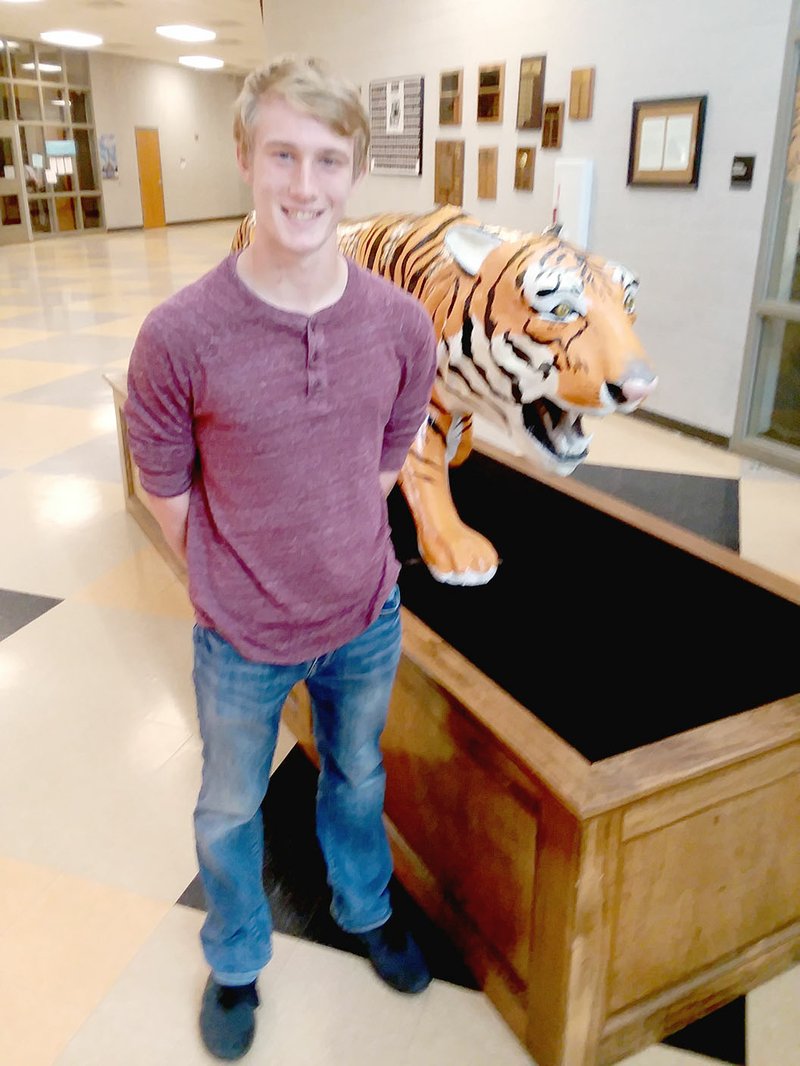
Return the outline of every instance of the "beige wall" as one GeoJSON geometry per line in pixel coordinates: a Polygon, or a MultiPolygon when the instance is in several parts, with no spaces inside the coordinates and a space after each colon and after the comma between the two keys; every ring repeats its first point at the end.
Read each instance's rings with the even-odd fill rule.
{"type": "Polygon", "coordinates": [[[438,136],[466,140],[465,207],[487,222],[537,230],[549,223],[552,207],[555,159],[584,158],[594,160],[595,176],[589,244],[594,251],[627,264],[641,275],[639,328],[661,371],[661,386],[647,409],[728,437],[733,428],[775,130],[775,120],[792,0],[535,0],[404,0],[403,4],[384,0],[266,0],[265,35],[268,55],[294,50],[321,54],[360,85],[366,99],[370,79],[424,74],[426,95],[422,178],[370,176],[352,203],[354,215],[385,209],[426,210],[432,206],[434,143],[438,136]],[[698,191],[630,188],[626,185],[632,101],[703,93],[709,97],[700,184],[698,191]],[[538,151],[533,194],[513,191],[513,157],[518,144],[539,144],[539,133],[522,134],[514,130],[520,56],[547,54],[546,100],[568,100],[570,71],[575,67],[596,66],[594,116],[590,122],[566,122],[561,152],[538,151]],[[478,125],[474,118],[478,65],[501,60],[508,64],[503,125],[478,125]],[[438,78],[441,70],[464,67],[464,121],[461,128],[438,127],[438,78]],[[476,200],[478,147],[499,146],[498,193],[496,202],[476,200]],[[755,180],[751,190],[731,190],[729,178],[733,155],[756,155],[755,180]]]}
{"type": "Polygon", "coordinates": [[[236,170],[231,128],[232,106],[241,85],[240,78],[215,72],[196,72],[181,67],[147,62],[101,53],[90,53],[90,66],[97,135],[115,133],[119,168],[119,179],[102,181],[107,224],[110,229],[142,225],[134,130],[136,126],[158,128],[166,218],[168,223],[241,215],[249,209],[249,195],[236,170]]]}

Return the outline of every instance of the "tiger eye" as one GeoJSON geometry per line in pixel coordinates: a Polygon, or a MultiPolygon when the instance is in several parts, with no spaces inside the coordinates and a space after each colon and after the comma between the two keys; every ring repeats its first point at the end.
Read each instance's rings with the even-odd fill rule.
{"type": "Polygon", "coordinates": [[[553,308],[551,313],[558,318],[565,318],[572,312],[572,308],[567,302],[561,302],[553,308]]]}

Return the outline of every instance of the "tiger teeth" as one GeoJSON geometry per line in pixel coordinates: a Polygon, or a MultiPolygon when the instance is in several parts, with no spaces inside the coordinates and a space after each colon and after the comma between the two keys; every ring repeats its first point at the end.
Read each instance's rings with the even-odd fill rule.
{"type": "Polygon", "coordinates": [[[579,415],[573,415],[566,412],[563,420],[567,424],[560,424],[554,433],[550,434],[551,440],[558,455],[567,458],[585,454],[592,437],[584,436],[579,427],[579,415]]]}

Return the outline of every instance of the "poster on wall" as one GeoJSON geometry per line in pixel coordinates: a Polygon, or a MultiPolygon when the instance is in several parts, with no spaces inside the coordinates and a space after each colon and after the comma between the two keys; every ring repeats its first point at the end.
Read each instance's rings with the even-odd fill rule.
{"type": "Polygon", "coordinates": [[[422,125],[424,80],[421,76],[388,79],[370,82],[369,107],[371,137],[370,160],[370,173],[419,176],[421,172],[422,156],[422,125]]]}
{"type": "Polygon", "coordinates": [[[118,171],[117,152],[115,134],[109,134],[105,133],[99,135],[99,145],[100,165],[102,178],[106,180],[113,180],[118,179],[119,175],[118,171]]]}

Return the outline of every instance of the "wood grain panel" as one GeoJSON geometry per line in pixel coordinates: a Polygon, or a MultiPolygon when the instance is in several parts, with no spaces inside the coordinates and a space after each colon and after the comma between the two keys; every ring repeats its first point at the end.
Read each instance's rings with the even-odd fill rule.
{"type": "Polygon", "coordinates": [[[623,847],[620,917],[614,942],[610,1003],[613,1012],[713,965],[724,957],[798,919],[800,915],[800,775],[793,776],[727,801],[666,827],[628,841],[623,847]]]}
{"type": "Polygon", "coordinates": [[[527,976],[533,904],[538,811],[529,796],[517,785],[511,763],[506,774],[495,753],[488,760],[478,732],[467,719],[454,710],[444,693],[438,699],[423,675],[408,664],[401,665],[383,745],[387,772],[386,812],[394,824],[402,826],[405,841],[435,875],[441,892],[467,919],[523,981],[527,976]]]}
{"type": "Polygon", "coordinates": [[[623,825],[623,839],[628,839],[650,832],[733,798],[800,772],[800,743],[782,749],[706,776],[698,781],[673,789],[666,795],[660,794],[633,806],[625,813],[623,825]]]}
{"type": "Polygon", "coordinates": [[[600,1043],[597,1066],[607,1066],[657,1042],[746,993],[800,962],[800,922],[794,924],[738,952],[712,967],[611,1016],[606,1023],[600,1043]]]}

